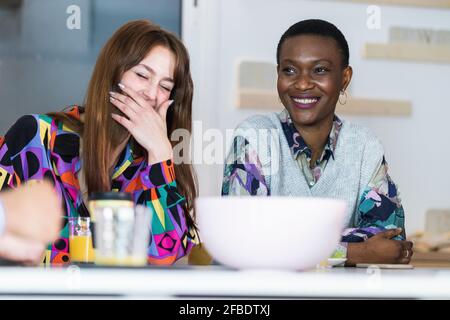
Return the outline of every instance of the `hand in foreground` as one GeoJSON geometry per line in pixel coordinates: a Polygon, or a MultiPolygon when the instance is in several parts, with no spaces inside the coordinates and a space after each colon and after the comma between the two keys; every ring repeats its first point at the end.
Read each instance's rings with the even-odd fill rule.
{"type": "Polygon", "coordinates": [[[14,190],[3,191],[0,195],[0,200],[3,206],[5,213],[5,228],[3,233],[0,237],[0,258],[29,263],[37,263],[41,257],[46,245],[57,238],[61,227],[62,217],[62,210],[60,201],[51,183],[44,181],[32,181],[14,190]]]}

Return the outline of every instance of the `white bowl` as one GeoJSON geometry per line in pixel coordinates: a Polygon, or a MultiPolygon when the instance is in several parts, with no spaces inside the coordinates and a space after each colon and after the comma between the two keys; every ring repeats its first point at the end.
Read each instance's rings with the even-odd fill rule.
{"type": "Polygon", "coordinates": [[[344,225],[346,206],[345,201],[322,198],[274,197],[249,197],[201,197],[196,200],[197,217],[201,240],[212,257],[221,264],[238,269],[256,268],[273,269],[301,270],[315,267],[320,262],[329,258],[339,243],[341,231],[344,225]]]}

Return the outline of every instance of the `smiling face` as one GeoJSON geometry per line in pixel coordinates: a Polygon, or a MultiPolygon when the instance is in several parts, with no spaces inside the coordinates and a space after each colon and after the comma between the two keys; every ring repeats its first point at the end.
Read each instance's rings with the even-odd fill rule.
{"type": "Polygon", "coordinates": [[[153,102],[154,107],[158,106],[169,99],[174,86],[175,55],[172,51],[165,47],[158,45],[151,49],[144,59],[140,63],[124,73],[121,79],[121,83],[137,92],[147,100],[153,102]]]}
{"type": "Polygon", "coordinates": [[[331,125],[334,115],[335,108],[341,90],[345,90],[350,82],[352,71],[351,67],[343,67],[342,55],[337,44],[333,38],[313,35],[301,35],[286,39],[281,48],[279,58],[277,87],[279,96],[283,104],[288,111],[296,127],[309,126],[320,126],[326,123],[331,125]]]}

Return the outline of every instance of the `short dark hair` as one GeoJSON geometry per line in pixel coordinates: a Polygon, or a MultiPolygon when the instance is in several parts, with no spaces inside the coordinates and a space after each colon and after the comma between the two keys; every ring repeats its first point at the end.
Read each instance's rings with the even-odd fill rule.
{"type": "Polygon", "coordinates": [[[310,19],[308,20],[304,20],[296,23],[287,29],[281,37],[278,44],[277,48],[276,57],[277,64],[279,64],[280,54],[281,48],[284,42],[288,39],[292,37],[303,35],[314,35],[326,37],[329,37],[335,40],[339,48],[342,55],[342,59],[343,67],[347,67],[349,64],[349,49],[347,41],[345,37],[341,31],[333,24],[327,21],[318,19],[310,19]]]}

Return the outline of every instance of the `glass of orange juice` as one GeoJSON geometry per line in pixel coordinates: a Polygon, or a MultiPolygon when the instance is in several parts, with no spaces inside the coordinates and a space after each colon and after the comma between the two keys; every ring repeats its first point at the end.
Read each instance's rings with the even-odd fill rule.
{"type": "Polygon", "coordinates": [[[68,223],[69,221],[69,246],[70,258],[72,262],[87,263],[94,263],[94,252],[92,239],[91,226],[91,221],[89,217],[70,217],[68,223]]]}

